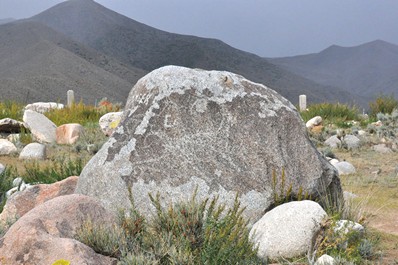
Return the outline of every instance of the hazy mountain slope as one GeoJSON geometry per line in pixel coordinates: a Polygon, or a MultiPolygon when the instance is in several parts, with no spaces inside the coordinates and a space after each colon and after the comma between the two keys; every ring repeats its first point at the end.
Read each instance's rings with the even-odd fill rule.
{"type": "Polygon", "coordinates": [[[270,61],[288,70],[322,84],[340,87],[348,91],[352,91],[357,94],[361,94],[365,96],[373,96],[381,93],[390,94],[394,92],[398,95],[398,46],[382,41],[378,40],[358,46],[350,47],[331,46],[319,53],[292,57],[270,59],[270,61]]]}
{"type": "Polygon", "coordinates": [[[15,19],[11,18],[3,18],[5,19],[0,19],[0,25],[8,23],[15,21],[15,19]]]}
{"type": "Polygon", "coordinates": [[[220,41],[216,40],[169,33],[155,29],[116,13],[102,6],[91,0],[70,0],[55,6],[31,18],[31,20],[39,21],[72,38],[119,60],[131,66],[149,71],[164,65],[172,64],[196,68],[226,70],[241,74],[254,81],[266,84],[294,102],[298,102],[298,95],[306,93],[311,101],[351,101],[355,98],[349,93],[335,88],[323,86],[282,69],[255,55],[235,49],[220,41]]]}
{"type": "Polygon", "coordinates": [[[71,89],[75,90],[77,99],[81,98],[87,103],[92,103],[104,97],[117,101],[125,101],[124,95],[130,91],[133,82],[137,79],[136,75],[142,75],[142,71],[137,74],[130,69],[122,65],[113,59],[108,57],[67,38],[63,35],[39,23],[22,21],[7,24],[0,26],[0,84],[1,98],[26,101],[65,101],[67,90],[71,89]],[[111,69],[114,74],[105,69],[111,69]]]}

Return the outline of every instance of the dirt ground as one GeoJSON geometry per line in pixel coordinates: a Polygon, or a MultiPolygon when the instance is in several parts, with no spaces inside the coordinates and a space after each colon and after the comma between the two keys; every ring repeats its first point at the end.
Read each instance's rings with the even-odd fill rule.
{"type": "Polygon", "coordinates": [[[342,185],[344,190],[352,193],[357,196],[354,200],[354,204],[357,205],[358,214],[365,218],[365,223],[371,232],[380,237],[380,246],[384,261],[380,264],[398,264],[398,153],[381,154],[374,151],[367,147],[357,151],[345,151],[339,150],[334,152],[340,160],[344,160],[353,164],[357,170],[356,174],[345,176],[341,176],[342,185]]]}

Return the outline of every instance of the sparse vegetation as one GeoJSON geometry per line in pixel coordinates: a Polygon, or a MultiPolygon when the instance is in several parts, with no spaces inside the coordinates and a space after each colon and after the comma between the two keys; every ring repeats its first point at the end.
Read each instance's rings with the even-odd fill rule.
{"type": "Polygon", "coordinates": [[[375,100],[375,101],[369,103],[371,117],[376,117],[376,115],[380,113],[386,114],[390,114],[394,111],[393,110],[398,108],[398,100],[393,97],[395,96],[391,95],[387,96],[388,95],[379,95],[375,100]]]}
{"type": "Polygon", "coordinates": [[[337,104],[329,103],[322,103],[318,104],[314,104],[309,106],[307,111],[304,111],[300,113],[302,117],[305,122],[312,118],[316,116],[321,116],[324,121],[324,125],[327,124],[335,124],[340,127],[351,127],[352,124],[350,122],[354,120],[358,120],[359,116],[358,117],[359,112],[357,108],[349,106],[350,105],[335,103],[337,104]]]}
{"type": "Polygon", "coordinates": [[[90,222],[85,223],[78,232],[77,239],[90,246],[100,253],[118,258],[121,264],[267,264],[257,257],[255,248],[249,240],[249,232],[246,221],[242,217],[242,210],[236,198],[233,209],[226,210],[224,206],[217,204],[217,199],[207,200],[198,202],[193,194],[190,201],[163,208],[159,200],[159,196],[154,197],[150,196],[153,205],[156,209],[156,216],[148,221],[133,208],[128,216],[121,212],[118,225],[110,227],[103,226],[99,227],[90,222]]]}
{"type": "Polygon", "coordinates": [[[24,105],[20,103],[18,103],[14,101],[9,101],[7,100],[3,102],[0,102],[0,119],[6,118],[10,118],[16,120],[22,120],[23,115],[23,111],[24,105]]]}

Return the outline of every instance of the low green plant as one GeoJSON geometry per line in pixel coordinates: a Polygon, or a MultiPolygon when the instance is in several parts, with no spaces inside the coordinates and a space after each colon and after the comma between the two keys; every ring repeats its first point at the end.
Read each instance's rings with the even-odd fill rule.
{"type": "Polygon", "coordinates": [[[17,171],[15,167],[13,167],[7,166],[4,171],[0,174],[0,213],[1,213],[6,202],[6,192],[11,189],[13,185],[13,181],[17,176],[17,171]]]}
{"type": "Polygon", "coordinates": [[[9,118],[17,120],[22,120],[24,106],[20,103],[13,101],[5,100],[7,101],[0,102],[0,119],[7,118],[9,118]]]}
{"type": "Polygon", "coordinates": [[[369,102],[370,112],[370,116],[375,118],[378,113],[388,114],[392,113],[394,109],[398,108],[398,100],[393,97],[395,96],[391,95],[383,95],[383,94],[379,96],[374,100],[375,101],[369,102]]]}
{"type": "Polygon", "coordinates": [[[249,240],[249,232],[247,228],[247,223],[242,216],[243,211],[236,197],[234,206],[227,211],[224,206],[217,204],[217,198],[210,200],[208,199],[198,202],[195,195],[187,202],[181,202],[165,208],[161,206],[159,193],[156,197],[149,196],[157,212],[152,220],[146,220],[133,208],[128,215],[122,214],[116,226],[96,228],[92,223],[88,222],[77,232],[77,239],[92,247],[99,253],[111,255],[119,259],[119,264],[266,264],[257,257],[257,250],[249,240]]]}
{"type": "Polygon", "coordinates": [[[50,184],[64,179],[71,176],[79,176],[85,164],[81,158],[73,159],[67,159],[64,157],[54,159],[50,165],[40,165],[37,161],[29,162],[24,165],[24,172],[19,176],[27,183],[37,183],[50,184]]]}
{"type": "Polygon", "coordinates": [[[350,121],[354,120],[358,120],[359,111],[357,107],[344,104],[336,103],[320,103],[318,104],[313,104],[309,106],[307,110],[300,112],[302,117],[305,122],[316,116],[321,116],[325,125],[326,121],[328,123],[338,124],[340,126],[347,127],[351,126],[350,121]]]}

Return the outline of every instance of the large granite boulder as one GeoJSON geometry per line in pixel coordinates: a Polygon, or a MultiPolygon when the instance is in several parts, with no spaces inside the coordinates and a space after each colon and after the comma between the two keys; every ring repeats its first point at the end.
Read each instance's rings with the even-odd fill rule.
{"type": "Polygon", "coordinates": [[[76,143],[82,133],[83,133],[84,129],[82,125],[76,123],[72,123],[70,124],[65,124],[60,126],[56,128],[56,140],[57,144],[72,144],[76,143]]]}
{"type": "Polygon", "coordinates": [[[18,151],[15,145],[11,142],[5,139],[0,139],[0,156],[3,155],[10,155],[17,152],[18,151]]]}
{"type": "Polygon", "coordinates": [[[77,231],[87,219],[93,221],[94,225],[100,222],[111,222],[115,220],[95,199],[82,195],[72,194],[55,198],[38,206],[23,216],[15,223],[11,227],[4,236],[0,240],[0,258],[1,264],[10,264],[17,265],[22,264],[52,264],[57,260],[62,259],[69,260],[71,264],[104,265],[116,264],[116,260],[96,253],[92,249],[80,242],[74,239],[77,231]]]}
{"type": "Polygon", "coordinates": [[[253,221],[258,220],[273,203],[273,192],[292,186],[292,195],[297,194],[300,189],[316,198],[319,194],[330,190],[337,196],[341,196],[341,187],[336,169],[319,154],[307,136],[306,128],[296,108],[287,100],[274,91],[260,84],[254,83],[238,75],[229,72],[207,71],[174,66],[167,66],[153,71],[138,81],[130,93],[120,124],[110,138],[84,168],[79,179],[76,192],[99,198],[106,208],[114,210],[131,206],[129,195],[130,189],[136,206],[143,214],[151,214],[154,209],[149,200],[148,193],[155,194],[159,192],[163,203],[173,202],[190,197],[197,188],[197,199],[219,195],[221,202],[232,205],[237,192],[242,205],[246,207],[245,214],[253,221]],[[272,177],[274,170],[277,176],[275,186],[272,177]],[[285,171],[285,177],[282,181],[281,171],[285,171]]]}
{"type": "Polygon", "coordinates": [[[19,156],[20,159],[30,159],[45,160],[46,158],[46,147],[44,144],[36,143],[30,143],[23,148],[19,156]]]}
{"type": "Polygon", "coordinates": [[[34,139],[41,143],[52,143],[56,141],[56,125],[45,116],[43,114],[30,110],[24,110],[23,120],[25,124],[32,134],[34,139]]]}

